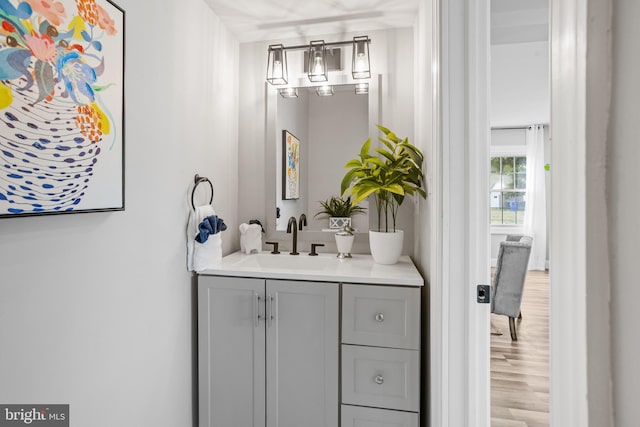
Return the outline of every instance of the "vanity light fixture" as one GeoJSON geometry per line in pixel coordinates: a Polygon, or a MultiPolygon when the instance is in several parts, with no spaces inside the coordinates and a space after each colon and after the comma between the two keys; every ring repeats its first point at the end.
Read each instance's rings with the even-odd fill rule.
{"type": "Polygon", "coordinates": [[[353,40],[325,43],[324,40],[315,40],[306,45],[286,46],[279,44],[269,45],[268,50],[268,58],[267,81],[273,85],[284,85],[288,84],[288,75],[286,51],[291,50],[308,50],[308,77],[311,82],[321,82],[328,81],[327,60],[327,48],[337,46],[352,45],[353,50],[352,75],[354,79],[365,79],[371,77],[369,47],[371,40],[368,36],[359,36],[353,38],[353,40]]]}
{"type": "Polygon", "coordinates": [[[298,98],[298,89],[296,88],[291,87],[287,88],[279,89],[279,94],[284,98],[298,98]]]}
{"type": "Polygon", "coordinates": [[[334,91],[332,86],[328,85],[321,85],[323,86],[319,86],[316,88],[316,92],[318,96],[330,96],[334,95],[334,91]]]}
{"type": "Polygon", "coordinates": [[[365,95],[369,93],[369,84],[367,83],[359,83],[355,85],[355,94],[358,95],[365,95]]]}
{"type": "Polygon", "coordinates": [[[308,77],[311,82],[322,82],[328,80],[326,57],[326,50],[324,40],[317,40],[315,41],[311,41],[309,45],[309,52],[308,77]]]}
{"type": "Polygon", "coordinates": [[[371,77],[370,67],[369,46],[369,41],[368,36],[353,37],[352,64],[352,75],[354,79],[367,79],[371,77]]]}
{"type": "Polygon", "coordinates": [[[283,85],[288,83],[288,74],[287,57],[285,47],[281,44],[277,44],[273,45],[270,45],[268,49],[268,58],[267,81],[273,85],[283,85]]]}

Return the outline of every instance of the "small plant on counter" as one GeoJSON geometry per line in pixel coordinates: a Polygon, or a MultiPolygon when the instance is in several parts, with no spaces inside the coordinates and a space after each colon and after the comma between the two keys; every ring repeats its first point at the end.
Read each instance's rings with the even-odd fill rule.
{"type": "Polygon", "coordinates": [[[356,204],[353,204],[350,197],[345,198],[333,196],[326,200],[319,202],[322,207],[322,210],[315,214],[314,218],[318,217],[321,218],[340,217],[347,218],[358,214],[362,214],[366,212],[366,209],[356,204]]]}

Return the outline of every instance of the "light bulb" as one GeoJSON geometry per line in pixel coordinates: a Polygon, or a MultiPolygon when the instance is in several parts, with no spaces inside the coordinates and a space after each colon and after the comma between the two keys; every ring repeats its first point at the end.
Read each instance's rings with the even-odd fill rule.
{"type": "Polygon", "coordinates": [[[321,52],[315,52],[314,57],[314,61],[313,74],[316,75],[320,75],[324,74],[324,66],[323,64],[321,52]]]}
{"type": "Polygon", "coordinates": [[[282,65],[280,61],[274,61],[274,65],[273,76],[275,79],[281,79],[283,75],[282,71],[283,71],[282,65]]]}

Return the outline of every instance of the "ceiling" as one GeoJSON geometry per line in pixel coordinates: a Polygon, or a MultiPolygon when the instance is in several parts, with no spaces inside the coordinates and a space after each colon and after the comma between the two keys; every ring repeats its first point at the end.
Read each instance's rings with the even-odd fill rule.
{"type": "Polygon", "coordinates": [[[382,29],[411,27],[415,21],[420,0],[315,0],[311,1],[291,0],[204,0],[241,43],[268,40],[294,38],[306,38],[323,34],[339,34],[353,32],[363,32],[382,29]]]}
{"type": "MultiPolygon", "coordinates": [[[[311,1],[291,0],[204,0],[241,43],[269,40],[282,40],[292,38],[309,39],[314,36],[325,34],[357,33],[384,29],[410,27],[415,21],[420,0],[315,0],[311,1]]],[[[549,30],[549,0],[491,0],[491,44],[520,43],[524,42],[547,41],[549,30]]]]}

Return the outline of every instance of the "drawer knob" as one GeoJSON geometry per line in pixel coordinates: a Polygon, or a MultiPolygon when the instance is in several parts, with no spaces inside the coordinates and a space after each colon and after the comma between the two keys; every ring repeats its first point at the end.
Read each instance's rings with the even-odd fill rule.
{"type": "Polygon", "coordinates": [[[375,377],[374,380],[376,384],[381,385],[384,383],[384,379],[382,375],[379,375],[375,377]]]}
{"type": "Polygon", "coordinates": [[[375,316],[375,320],[378,322],[382,322],[384,321],[384,317],[383,313],[377,313],[375,316]]]}

